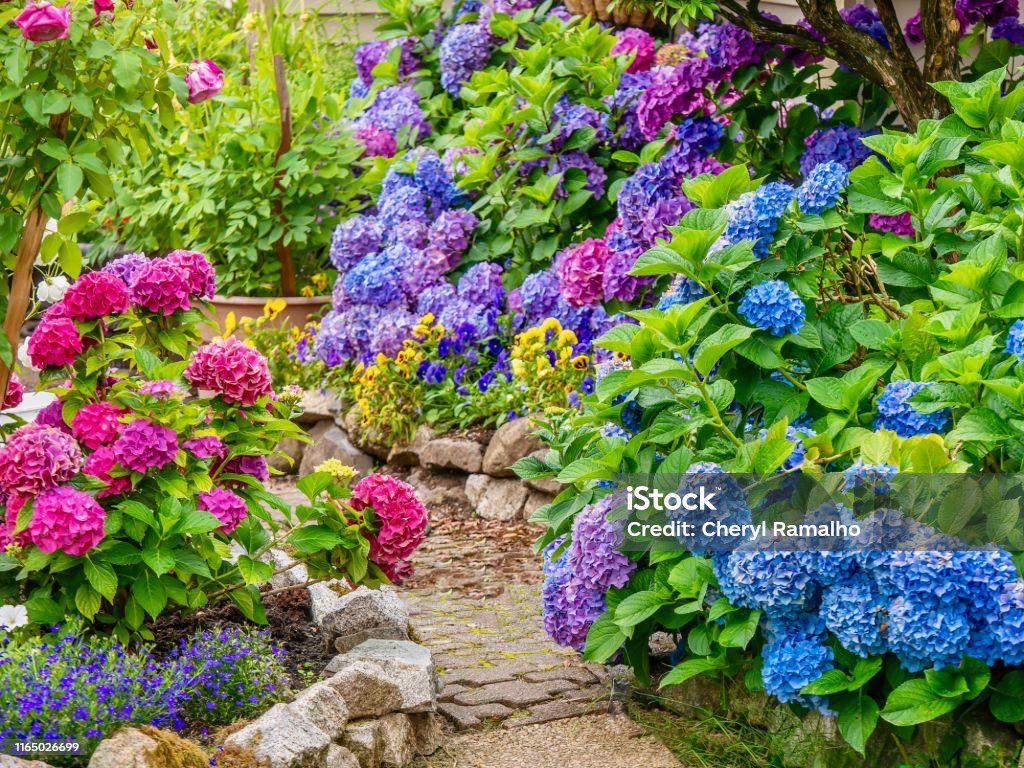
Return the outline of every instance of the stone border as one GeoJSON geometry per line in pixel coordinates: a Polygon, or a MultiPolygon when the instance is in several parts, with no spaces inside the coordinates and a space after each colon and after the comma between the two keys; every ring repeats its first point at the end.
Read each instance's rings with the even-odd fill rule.
{"type": "Polygon", "coordinates": [[[454,507],[488,520],[507,521],[528,519],[540,507],[550,502],[563,487],[551,478],[520,481],[510,468],[518,459],[531,455],[543,456],[547,450],[533,434],[535,427],[527,417],[508,422],[495,430],[481,430],[470,435],[458,432],[439,435],[429,427],[421,426],[408,444],[388,446],[376,441],[361,428],[358,410],[352,409],[342,415],[340,403],[320,394],[313,393],[306,396],[301,405],[305,409],[298,421],[308,428],[312,443],[287,440],[279,448],[291,457],[291,462],[279,456],[270,463],[281,471],[306,474],[327,459],[337,459],[365,474],[382,463],[408,471],[408,480],[428,508],[454,507]]]}

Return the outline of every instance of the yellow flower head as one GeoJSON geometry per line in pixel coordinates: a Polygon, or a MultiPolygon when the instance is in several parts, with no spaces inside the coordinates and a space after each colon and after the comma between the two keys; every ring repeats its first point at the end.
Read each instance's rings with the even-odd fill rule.
{"type": "Polygon", "coordinates": [[[524,377],[526,372],[524,362],[519,359],[513,359],[511,362],[511,370],[514,376],[518,378],[524,377]]]}
{"type": "Polygon", "coordinates": [[[276,298],[267,301],[263,309],[263,316],[269,320],[276,319],[287,307],[287,302],[280,298],[276,298]]]}
{"type": "Polygon", "coordinates": [[[326,290],[328,279],[327,275],[321,272],[316,274],[311,277],[311,282],[314,287],[320,291],[326,290]]]}
{"type": "Polygon", "coordinates": [[[358,475],[357,470],[338,459],[329,459],[314,468],[316,472],[326,472],[332,475],[333,479],[338,483],[347,487],[358,475]]]}
{"type": "Polygon", "coordinates": [[[231,336],[237,328],[237,319],[235,313],[232,311],[226,315],[222,335],[225,339],[231,336]]]}
{"type": "Polygon", "coordinates": [[[583,371],[581,370],[586,370],[589,365],[589,358],[585,355],[578,355],[572,359],[572,367],[576,370],[583,371]]]}
{"type": "Polygon", "coordinates": [[[565,329],[559,333],[558,340],[559,345],[575,346],[578,342],[578,339],[575,333],[570,329],[565,329]]]}
{"type": "Polygon", "coordinates": [[[305,285],[300,290],[300,295],[304,297],[313,297],[315,294],[314,288],[309,285],[305,285]]]}
{"type": "Polygon", "coordinates": [[[377,366],[382,367],[386,365],[389,359],[387,356],[382,353],[378,353],[376,357],[376,362],[377,366]]]}
{"type": "Polygon", "coordinates": [[[446,331],[443,325],[439,323],[431,327],[429,335],[432,340],[438,341],[445,336],[446,331]]]}
{"type": "Polygon", "coordinates": [[[549,331],[559,332],[563,329],[560,323],[556,318],[549,317],[542,323],[540,327],[543,333],[547,333],[549,331]]]}

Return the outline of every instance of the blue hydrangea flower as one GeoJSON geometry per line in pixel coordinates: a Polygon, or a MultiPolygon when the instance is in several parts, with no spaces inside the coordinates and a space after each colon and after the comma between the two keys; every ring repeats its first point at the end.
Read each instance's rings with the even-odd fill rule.
{"type": "Polygon", "coordinates": [[[779,221],[793,199],[794,192],[791,186],[783,182],[774,182],[763,185],[756,190],[746,193],[726,206],[729,221],[720,239],[723,244],[739,243],[744,240],[753,240],[753,253],[758,258],[764,258],[768,256],[771,240],[777,230],[779,221]]]}
{"type": "Polygon", "coordinates": [[[848,174],[845,168],[838,163],[830,161],[816,165],[806,177],[803,183],[797,189],[795,195],[797,204],[802,213],[814,215],[819,214],[835,206],[848,183],[848,174]]]}
{"type": "Polygon", "coordinates": [[[441,86],[452,96],[458,96],[463,84],[470,80],[474,72],[484,67],[491,55],[491,35],[485,23],[471,23],[457,24],[450,28],[439,48],[438,53],[441,70],[441,86]]]}
{"type": "MultiPolygon", "coordinates": [[[[810,437],[816,435],[815,431],[805,426],[798,426],[795,424],[787,426],[786,433],[786,439],[790,441],[794,447],[792,452],[783,463],[783,469],[787,470],[791,470],[802,465],[806,454],[806,449],[803,442],[803,437],[810,437]]],[[[758,439],[763,439],[767,436],[768,432],[767,428],[763,428],[758,431],[758,439]]]]}
{"type": "Polygon", "coordinates": [[[1014,355],[1020,359],[1024,359],[1024,317],[1015,321],[1008,331],[1004,351],[1008,354],[1014,355]]]}
{"type": "Polygon", "coordinates": [[[889,487],[888,483],[898,474],[898,469],[894,464],[882,463],[869,464],[858,458],[852,465],[843,472],[844,480],[844,491],[850,491],[861,486],[873,487],[876,493],[885,493],[889,487]]]}
{"type": "Polygon", "coordinates": [[[776,336],[798,333],[804,324],[806,317],[806,310],[801,298],[782,280],[769,280],[758,284],[747,290],[742,299],[738,308],[741,315],[751,324],[776,336]]]}
{"type": "Polygon", "coordinates": [[[625,429],[633,433],[637,433],[643,428],[642,424],[642,420],[644,409],[634,400],[630,400],[623,405],[620,415],[620,419],[625,429]]]}
{"type": "Polygon", "coordinates": [[[396,188],[388,194],[382,194],[378,204],[378,222],[383,232],[390,233],[401,223],[410,220],[417,220],[424,223],[428,223],[427,206],[427,201],[424,193],[414,186],[401,186],[396,188]]]}
{"type": "Polygon", "coordinates": [[[824,709],[825,700],[819,697],[809,697],[800,693],[801,689],[818,678],[825,672],[833,668],[833,652],[825,643],[825,635],[808,633],[801,625],[792,626],[782,623],[773,629],[774,638],[764,646],[762,653],[763,661],[761,673],[765,691],[784,702],[795,702],[818,709],[824,709]]]}
{"type": "Polygon", "coordinates": [[[881,593],[873,579],[858,571],[826,588],[822,594],[820,613],[827,627],[847,650],[864,657],[886,653],[887,646],[882,627],[886,620],[888,603],[887,597],[881,593]]]}
{"type": "Polygon", "coordinates": [[[330,261],[339,272],[345,272],[361,258],[378,250],[381,245],[381,233],[375,218],[360,214],[338,224],[333,233],[330,249],[330,261]]]}
{"type": "Polygon", "coordinates": [[[968,645],[970,630],[964,607],[958,604],[945,606],[927,599],[898,596],[891,602],[889,610],[888,637],[890,649],[908,671],[917,672],[933,667],[938,668],[959,665],[968,645]]]}
{"type": "Polygon", "coordinates": [[[389,249],[365,256],[343,276],[343,284],[346,294],[356,303],[384,306],[402,300],[404,296],[401,286],[401,273],[400,266],[389,258],[389,249]]]}
{"type": "Polygon", "coordinates": [[[814,132],[805,141],[806,149],[800,161],[801,174],[806,177],[814,167],[822,163],[835,162],[841,165],[848,171],[859,165],[873,153],[860,140],[866,135],[852,125],[842,123],[814,132]]]}
{"type": "Polygon", "coordinates": [[[888,383],[876,402],[877,414],[874,424],[876,429],[890,429],[903,438],[926,434],[941,434],[948,430],[951,424],[951,410],[947,407],[931,413],[924,413],[916,409],[910,400],[916,393],[932,385],[932,382],[916,382],[909,380],[899,380],[888,383]]]}
{"type": "Polygon", "coordinates": [[[769,617],[784,618],[803,613],[816,606],[820,587],[816,581],[817,557],[816,552],[766,550],[762,551],[738,550],[730,554],[715,571],[722,592],[732,604],[744,607],[761,609],[769,617]]]}
{"type": "Polygon", "coordinates": [[[691,278],[678,274],[673,280],[666,292],[659,301],[657,305],[658,309],[664,311],[675,305],[686,305],[705,297],[708,293],[700,284],[691,278]]]}
{"type": "Polygon", "coordinates": [[[586,587],[606,591],[611,587],[624,587],[637,567],[637,563],[620,551],[624,540],[625,520],[608,520],[607,515],[622,500],[613,494],[604,497],[597,502],[589,505],[579,512],[573,522],[571,543],[567,553],[570,565],[580,582],[586,587]]]}

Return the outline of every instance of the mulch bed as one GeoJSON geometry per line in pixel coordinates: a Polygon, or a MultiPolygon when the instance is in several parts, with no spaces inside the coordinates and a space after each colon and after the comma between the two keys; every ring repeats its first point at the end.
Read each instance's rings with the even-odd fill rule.
{"type": "Polygon", "coordinates": [[[158,654],[166,653],[197,631],[216,630],[227,627],[247,627],[259,630],[269,630],[274,643],[285,650],[282,660],[294,687],[304,687],[304,680],[316,679],[336,653],[325,649],[318,626],[310,620],[310,596],[305,588],[297,588],[265,597],[264,604],[269,626],[256,625],[246,619],[234,604],[228,599],[200,609],[189,615],[166,614],[149,626],[155,637],[155,646],[158,654]]]}

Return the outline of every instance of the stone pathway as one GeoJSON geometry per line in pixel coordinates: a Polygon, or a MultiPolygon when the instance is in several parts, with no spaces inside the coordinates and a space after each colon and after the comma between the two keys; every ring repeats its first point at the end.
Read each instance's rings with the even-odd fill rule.
{"type": "Polygon", "coordinates": [[[611,699],[612,680],[602,665],[583,662],[578,653],[556,646],[543,630],[540,614],[540,563],[529,547],[537,531],[529,525],[446,518],[436,522],[430,536],[414,558],[417,573],[404,589],[417,639],[432,649],[443,683],[439,707],[453,731],[442,750],[416,763],[416,768],[676,768],[680,765],[664,746],[625,716],[611,699]]]}

